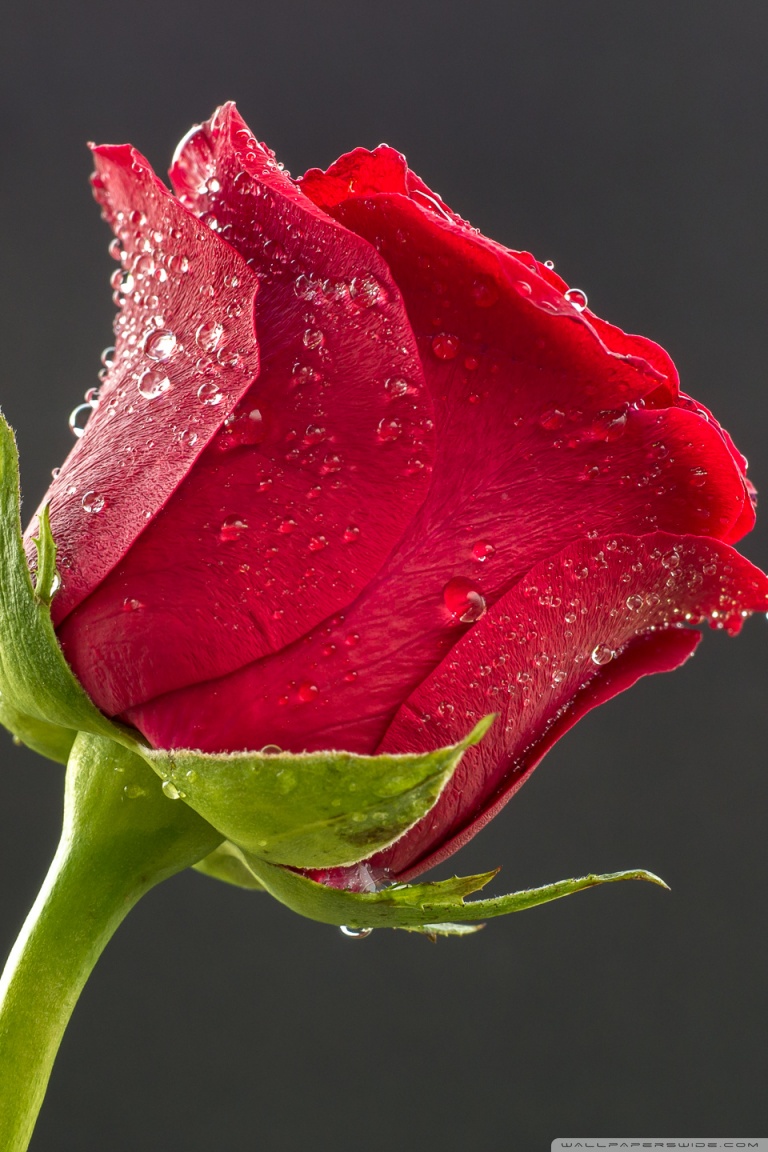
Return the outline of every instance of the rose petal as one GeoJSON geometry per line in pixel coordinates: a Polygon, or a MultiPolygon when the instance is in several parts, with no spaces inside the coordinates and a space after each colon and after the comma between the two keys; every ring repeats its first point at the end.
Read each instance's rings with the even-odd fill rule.
{"type": "MultiPolygon", "coordinates": [[[[573,543],[555,558],[544,561],[479,620],[457,644],[456,625],[443,604],[444,661],[430,678],[435,662],[422,661],[423,649],[409,621],[369,597],[365,611],[332,620],[313,643],[302,642],[238,673],[130,711],[127,715],[157,747],[198,746],[208,751],[253,745],[255,738],[293,751],[333,747],[373,752],[404,695],[404,684],[413,684],[411,705],[430,693],[430,722],[421,728],[413,722],[406,739],[424,741],[415,747],[437,746],[449,732],[435,710],[441,701],[454,708],[459,728],[469,720],[468,710],[495,711],[504,703],[483,687],[515,683],[518,673],[529,676],[535,707],[524,715],[523,748],[583,684],[584,667],[592,678],[601,666],[578,660],[603,643],[613,652],[650,629],[705,617],[731,631],[740,628],[742,611],[762,610],[768,602],[768,579],[726,545],[700,537],[679,537],[658,533],[641,538],[622,536],[573,543]],[[488,678],[477,678],[477,703],[470,703],[467,682],[476,678],[479,663],[490,664],[497,655],[482,638],[489,634],[505,659],[488,678]],[[509,658],[496,633],[517,631],[509,658]],[[569,658],[561,686],[543,691],[554,671],[561,671],[569,658]],[[538,669],[534,660],[541,651],[547,658],[538,669]],[[479,644],[488,656],[474,652],[479,644]]],[[[382,747],[396,751],[396,741],[388,735],[382,747]]],[[[494,747],[495,735],[497,725],[482,747],[494,747]]]]}
{"type": "MultiPolygon", "coordinates": [[[[189,474],[183,486],[113,574],[60,632],[69,660],[100,706],[111,714],[184,685],[220,676],[285,646],[358,595],[379,569],[425,497],[434,451],[431,397],[425,385],[417,349],[397,290],[384,263],[369,244],[332,221],[300,194],[229,106],[186,137],[171,171],[182,200],[238,249],[261,278],[256,319],[262,365],[258,381],[189,474]],[[213,618],[217,640],[201,647],[199,639],[213,618]]],[[[207,328],[196,338],[204,347],[217,339],[215,329],[207,328]]],[[[214,348],[219,358],[228,346],[223,337],[214,348]]]]}
{"type": "Polygon", "coordinates": [[[638,676],[675,666],[689,655],[696,643],[691,638],[667,641],[663,629],[706,619],[715,627],[737,632],[748,612],[768,608],[768,578],[723,543],[702,539],[653,534],[648,537],[579,542],[535,569],[489,611],[400,709],[378,750],[420,749],[450,741],[477,717],[494,710],[499,718],[480,746],[469,752],[437,805],[415,829],[374,862],[398,874],[414,874],[455,850],[475,833],[513,794],[557,737],[590,708],[629,686],[638,676]],[[616,657],[629,661],[617,669],[616,657]]]}
{"type": "MultiPolygon", "coordinates": [[[[101,389],[99,405],[47,493],[63,582],[51,606],[55,624],[60,622],[108,575],[179,486],[196,458],[246,390],[260,368],[251,312],[258,281],[242,258],[177,203],[139,153],[128,145],[95,147],[94,191],[125,252],[114,362],[101,389]],[[194,332],[202,320],[221,323],[243,353],[234,367],[200,355],[194,332]],[[199,396],[201,387],[218,396],[220,404],[205,404],[199,396]],[[237,301],[242,313],[230,320],[227,310],[237,301]]],[[[25,534],[30,556],[33,551],[30,541],[36,530],[36,517],[25,534]]]]}

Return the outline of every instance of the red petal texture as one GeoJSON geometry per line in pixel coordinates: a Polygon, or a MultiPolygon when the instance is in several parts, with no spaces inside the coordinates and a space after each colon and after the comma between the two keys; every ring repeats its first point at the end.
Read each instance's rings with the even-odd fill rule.
{"type": "MultiPolygon", "coordinates": [[[[412,752],[460,739],[482,714],[500,713],[488,737],[469,753],[436,808],[393,847],[370,861],[377,875],[414,876],[461,846],[507,801],[552,744],[582,715],[647,674],[677,667],[695,650],[700,620],[735,633],[748,612],[768,608],[768,580],[729,547],[753,526],[753,490],[745,476],[746,463],[709,411],[680,392],[674,364],[659,346],[598,319],[550,267],[479,235],[409,170],[402,155],[387,146],[357,150],[294,182],[228,104],[181,142],[171,170],[173,197],[131,148],[97,149],[99,191],[134,277],[119,319],[118,352],[98,409],[51,491],[54,533],[63,550],[65,588],[55,601],[59,636],[77,675],[102,709],[136,725],[154,745],[218,751],[262,747],[412,752]],[[165,386],[149,401],[136,392],[150,340],[167,331],[176,337],[165,386]],[[99,515],[83,511],[85,494],[105,496],[99,515]],[[201,383],[226,397],[213,406],[197,396],[201,383]]],[[[355,884],[342,869],[325,882],[355,884]]]]}
{"type": "Polygon", "coordinates": [[[128,145],[95,148],[94,192],[121,243],[123,254],[123,290],[115,290],[119,301],[114,363],[102,386],[100,404],[46,495],[59,551],[62,584],[51,608],[57,624],[90,594],[124,556],[189,472],[198,456],[260,370],[251,314],[258,281],[243,259],[186,210],[155,177],[147,161],[128,145]],[[200,323],[220,324],[241,355],[234,365],[205,354],[194,337],[200,323]]]}
{"type": "Polygon", "coordinates": [[[284,647],[363,590],[405,530],[426,494],[434,451],[432,404],[403,304],[384,263],[372,247],[324,215],[294,187],[229,106],[185,138],[171,172],[184,205],[210,222],[261,278],[255,317],[261,367],[257,381],[192,469],[182,486],[109,579],[66,621],[60,633],[68,658],[100,707],[112,715],[185,684],[216,677],[284,647]]]}
{"type": "Polygon", "coordinates": [[[419,825],[373,863],[398,875],[427,867],[455,851],[500,809],[528,777],[552,743],[585,713],[631,685],[639,676],[676,667],[691,654],[700,636],[680,625],[703,621],[736,634],[748,612],[768,609],[768,578],[727,546],[704,538],[675,538],[661,533],[639,538],[625,537],[579,542],[538,566],[486,614],[399,710],[379,749],[392,752],[431,747],[437,729],[440,744],[456,741],[484,714],[497,711],[498,719],[482,743],[469,750],[438,804],[419,825]]]}

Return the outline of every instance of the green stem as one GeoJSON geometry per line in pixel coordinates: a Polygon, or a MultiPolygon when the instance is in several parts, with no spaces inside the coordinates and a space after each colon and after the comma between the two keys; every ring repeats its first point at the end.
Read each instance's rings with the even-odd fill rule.
{"type": "Polygon", "coordinates": [[[62,837],[46,880],[12,951],[0,982],[0,1148],[5,1152],[26,1152],[61,1039],[81,990],[107,942],[130,909],[155,884],[203,858],[217,847],[222,837],[182,802],[164,797],[157,775],[138,757],[105,738],[79,734],[68,764],[62,837]]]}

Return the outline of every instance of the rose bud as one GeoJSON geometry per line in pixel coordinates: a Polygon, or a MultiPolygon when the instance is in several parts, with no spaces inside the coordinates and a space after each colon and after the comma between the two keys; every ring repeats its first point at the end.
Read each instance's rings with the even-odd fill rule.
{"type": "MultiPolygon", "coordinates": [[[[294,907],[333,922],[422,924],[463,917],[461,898],[489,877],[395,890],[384,884],[414,878],[464,845],[517,791],[552,744],[584,714],[648,674],[677,668],[695,651],[702,621],[734,635],[748,613],[768,607],[768,580],[732,548],[755,522],[746,462],[709,412],[680,392],[675,367],[660,346],[607,324],[548,265],[485,238],[449,209],[392,148],[356,149],[328,168],[293,180],[229,104],[181,141],[172,165],[170,193],[131,146],[96,146],[93,190],[114,233],[115,342],[89,420],[46,495],[61,581],[49,608],[67,663],[101,715],[140,736],[136,749],[166,780],[166,795],[180,797],[226,840],[201,867],[224,877],[263,886],[294,907]],[[278,822],[311,794],[304,824],[328,829],[357,779],[371,795],[365,835],[319,851],[278,822]],[[386,782],[401,796],[419,785],[419,800],[389,820],[386,782]],[[267,791],[275,826],[254,828],[253,814],[267,791]],[[402,891],[419,893],[417,912],[392,913],[402,891]],[[366,911],[350,915],[354,893],[362,893],[366,911]],[[480,743],[483,717],[497,716],[480,743]],[[396,767],[409,757],[410,784],[396,767]]],[[[46,529],[36,517],[26,535],[33,564],[31,539],[46,529]]],[[[496,914],[490,901],[480,901],[473,916],[496,914]]]]}

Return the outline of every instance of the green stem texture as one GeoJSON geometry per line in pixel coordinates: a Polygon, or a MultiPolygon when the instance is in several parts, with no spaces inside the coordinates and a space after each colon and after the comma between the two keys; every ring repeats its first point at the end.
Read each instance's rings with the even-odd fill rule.
{"type": "Polygon", "coordinates": [[[45,882],[13,948],[0,983],[0,1149],[4,1152],[26,1152],[61,1039],[81,990],[107,942],[130,909],[154,884],[202,859],[217,846],[222,837],[181,801],[171,801],[162,792],[159,779],[141,759],[107,738],[81,734],[76,739],[68,765],[62,837],[45,882]]]}

